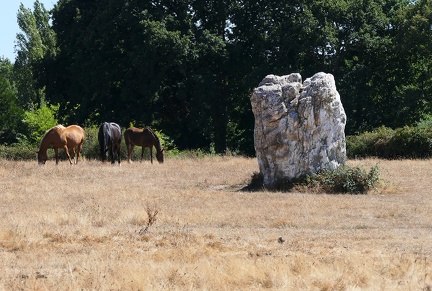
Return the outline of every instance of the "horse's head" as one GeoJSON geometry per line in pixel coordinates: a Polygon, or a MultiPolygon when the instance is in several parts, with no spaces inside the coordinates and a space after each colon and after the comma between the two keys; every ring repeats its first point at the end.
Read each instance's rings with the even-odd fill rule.
{"type": "Polygon", "coordinates": [[[47,159],[47,157],[46,153],[40,152],[42,151],[38,151],[36,152],[38,156],[38,162],[40,165],[44,165],[47,159]]]}
{"type": "Polygon", "coordinates": [[[163,163],[164,161],[164,148],[160,149],[162,150],[156,152],[156,156],[157,160],[159,163],[163,163]]]}

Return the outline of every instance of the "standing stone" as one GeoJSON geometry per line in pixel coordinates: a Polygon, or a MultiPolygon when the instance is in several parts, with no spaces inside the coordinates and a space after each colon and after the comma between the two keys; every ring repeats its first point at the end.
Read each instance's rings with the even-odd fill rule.
{"type": "Polygon", "coordinates": [[[301,75],[297,73],[283,76],[267,75],[253,92],[251,98],[252,109],[255,117],[254,143],[260,171],[263,176],[265,187],[272,187],[278,181],[282,179],[292,179],[308,174],[312,174],[323,169],[333,169],[346,162],[346,146],[345,133],[346,115],[341,102],[339,93],[337,92],[333,75],[320,72],[305,80],[303,84],[301,75]]]}

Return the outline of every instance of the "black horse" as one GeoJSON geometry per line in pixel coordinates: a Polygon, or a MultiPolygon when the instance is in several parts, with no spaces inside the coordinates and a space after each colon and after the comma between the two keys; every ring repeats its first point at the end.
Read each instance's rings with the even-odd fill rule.
{"type": "Polygon", "coordinates": [[[111,159],[111,163],[114,164],[117,156],[119,165],[121,162],[121,158],[120,151],[122,135],[121,128],[118,124],[111,122],[105,122],[99,127],[98,138],[100,147],[100,151],[102,162],[105,162],[107,158],[107,151],[111,159]]]}

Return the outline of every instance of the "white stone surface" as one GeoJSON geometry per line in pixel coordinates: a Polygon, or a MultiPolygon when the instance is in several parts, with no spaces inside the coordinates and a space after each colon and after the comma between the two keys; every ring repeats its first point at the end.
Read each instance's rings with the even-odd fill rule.
{"type": "Polygon", "coordinates": [[[333,75],[320,72],[305,80],[303,84],[301,75],[297,73],[283,76],[269,75],[265,77],[251,95],[251,104],[255,118],[254,143],[260,171],[264,178],[264,186],[271,187],[279,180],[296,178],[306,174],[312,174],[322,169],[333,169],[346,162],[346,147],[345,134],[346,116],[335,83],[333,75]]]}

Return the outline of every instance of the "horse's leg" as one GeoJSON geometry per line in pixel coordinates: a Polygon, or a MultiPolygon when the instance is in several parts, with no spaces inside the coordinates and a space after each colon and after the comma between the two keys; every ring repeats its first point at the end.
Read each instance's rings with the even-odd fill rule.
{"type": "Polygon", "coordinates": [[[111,164],[115,164],[115,157],[116,159],[115,154],[116,150],[115,147],[116,147],[114,142],[113,142],[110,149],[111,160],[111,164]]]}
{"type": "Polygon", "coordinates": [[[72,148],[73,154],[74,154],[73,163],[76,164],[77,164],[77,160],[78,162],[77,158],[77,154],[75,148],[72,148]]]}
{"type": "Polygon", "coordinates": [[[127,153],[127,155],[128,163],[132,162],[130,161],[129,150],[129,144],[128,140],[126,136],[126,132],[124,137],[127,153]]]}
{"type": "Polygon", "coordinates": [[[119,166],[121,163],[121,144],[119,144],[116,146],[116,150],[118,162],[119,166]]]}
{"type": "Polygon", "coordinates": [[[78,145],[78,148],[76,156],[76,164],[78,164],[78,159],[82,151],[82,146],[83,144],[82,143],[78,145]]]}
{"type": "Polygon", "coordinates": [[[67,148],[67,144],[66,146],[65,144],[63,148],[66,153],[67,156],[71,165],[73,164],[73,163],[70,156],[68,146],[67,148]]]}
{"type": "Polygon", "coordinates": [[[58,154],[58,148],[54,147],[55,154],[56,164],[57,166],[58,164],[58,159],[59,161],[58,154]]]}
{"type": "Polygon", "coordinates": [[[130,144],[127,145],[128,157],[128,163],[131,163],[131,157],[134,147],[134,145],[130,144]]]}
{"type": "Polygon", "coordinates": [[[151,165],[153,163],[152,158],[152,148],[153,148],[151,145],[150,150],[150,155],[151,165]]]}
{"type": "Polygon", "coordinates": [[[141,161],[142,163],[144,152],[144,148],[146,147],[142,146],[141,157],[141,161]]]}

